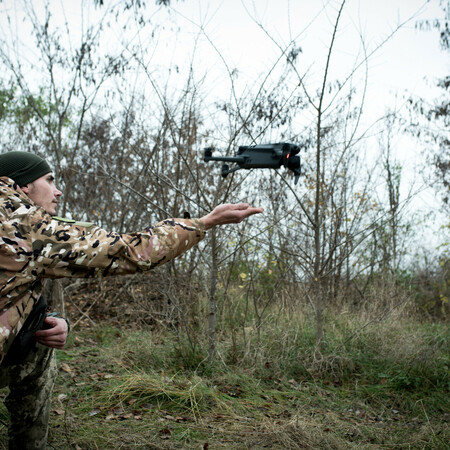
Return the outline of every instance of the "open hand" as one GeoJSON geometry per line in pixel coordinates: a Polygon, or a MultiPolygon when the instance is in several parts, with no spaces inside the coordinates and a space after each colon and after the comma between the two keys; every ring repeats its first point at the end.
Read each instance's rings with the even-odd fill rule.
{"type": "Polygon", "coordinates": [[[205,224],[205,229],[207,230],[217,225],[221,225],[233,223],[240,223],[245,219],[252,215],[262,213],[264,208],[256,208],[244,203],[239,204],[225,204],[217,206],[212,212],[200,219],[205,224]]]}

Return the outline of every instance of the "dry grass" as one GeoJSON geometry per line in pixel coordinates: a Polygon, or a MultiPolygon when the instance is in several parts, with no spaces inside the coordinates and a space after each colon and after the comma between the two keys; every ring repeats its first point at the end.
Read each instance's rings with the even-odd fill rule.
{"type": "MultiPolygon", "coordinates": [[[[242,315],[242,305],[237,297],[233,301],[234,314],[226,316],[223,309],[217,336],[217,358],[214,365],[206,364],[207,350],[206,330],[200,324],[172,329],[157,328],[154,332],[114,327],[85,328],[73,334],[68,349],[59,353],[60,371],[53,399],[49,449],[196,449],[200,448],[261,449],[372,449],[377,448],[420,449],[441,449],[449,440],[449,331],[447,325],[422,323],[414,321],[407,301],[392,310],[389,298],[377,305],[368,304],[359,312],[344,304],[328,310],[325,345],[320,353],[314,345],[314,331],[307,306],[298,303],[296,308],[272,304],[260,322],[249,313],[242,315]]],[[[5,448],[5,428],[0,426],[0,449],[5,448]]],[[[7,421],[5,410],[0,408],[0,420],[7,421]]]]}

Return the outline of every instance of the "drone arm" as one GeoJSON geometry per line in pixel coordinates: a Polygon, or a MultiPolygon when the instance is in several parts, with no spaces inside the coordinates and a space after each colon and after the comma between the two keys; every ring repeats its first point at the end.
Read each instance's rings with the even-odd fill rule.
{"type": "Polygon", "coordinates": [[[235,162],[239,164],[243,164],[246,159],[244,156],[228,157],[213,157],[212,155],[213,149],[210,147],[204,150],[204,162],[215,161],[231,162],[235,162]]]}
{"type": "Polygon", "coordinates": [[[204,159],[205,162],[214,161],[233,162],[240,164],[238,163],[243,163],[246,159],[246,158],[238,156],[236,157],[220,157],[206,156],[205,154],[204,159]]]}
{"type": "Polygon", "coordinates": [[[230,169],[228,165],[226,164],[225,163],[222,167],[222,177],[225,178],[227,177],[227,175],[241,169],[241,167],[239,166],[235,166],[230,169]]]}

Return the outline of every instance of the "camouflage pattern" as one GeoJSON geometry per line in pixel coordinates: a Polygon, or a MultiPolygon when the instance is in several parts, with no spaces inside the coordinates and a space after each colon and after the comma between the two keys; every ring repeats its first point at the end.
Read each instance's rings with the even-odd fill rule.
{"type": "Polygon", "coordinates": [[[10,420],[8,432],[9,440],[9,449],[25,450],[32,449],[46,449],[48,426],[52,392],[57,370],[53,349],[36,344],[35,346],[20,365],[0,367],[0,387],[9,386],[9,393],[5,400],[5,404],[9,412],[10,420]]]}
{"type": "Polygon", "coordinates": [[[189,249],[203,239],[205,234],[204,226],[201,221],[194,219],[167,219],[138,233],[122,234],[107,231],[91,224],[72,222],[52,217],[42,208],[34,204],[12,180],[6,177],[0,177],[0,363],[41,293],[43,279],[51,278],[76,277],[80,278],[129,274],[139,271],[146,271],[169,261],[189,249]]]}

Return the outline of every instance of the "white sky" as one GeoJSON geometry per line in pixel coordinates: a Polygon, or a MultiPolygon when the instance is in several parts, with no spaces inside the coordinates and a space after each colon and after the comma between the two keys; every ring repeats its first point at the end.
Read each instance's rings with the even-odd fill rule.
{"type": "MultiPolygon", "coordinates": [[[[153,0],[148,0],[148,16],[153,15],[153,24],[146,28],[150,35],[158,25],[157,41],[141,32],[138,39],[154,53],[151,63],[155,68],[173,63],[183,66],[195,52],[195,65],[208,73],[216,88],[221,77],[226,90],[228,77],[225,72],[224,59],[231,70],[237,68],[244,84],[248,86],[273,66],[280,54],[280,50],[254,21],[260,22],[271,37],[284,48],[294,39],[304,52],[299,56],[299,70],[308,70],[307,82],[314,87],[320,84],[337,10],[341,1],[332,0],[172,0],[173,11],[168,15],[153,8],[153,0]],[[199,37],[200,25],[206,34],[199,37]]],[[[442,16],[438,0],[347,0],[343,10],[331,63],[332,72],[329,79],[344,79],[356,62],[362,60],[360,32],[369,53],[388,36],[398,24],[412,19],[369,59],[369,92],[381,107],[397,92],[406,89],[412,93],[423,93],[425,78],[441,77],[449,72],[448,54],[440,52],[437,32],[422,32],[415,29],[415,21],[442,16]]],[[[94,1],[53,0],[49,2],[56,22],[62,27],[67,18],[71,32],[71,38],[76,41],[79,30],[104,12],[106,8],[88,8],[94,1]]],[[[8,12],[19,20],[12,28],[25,41],[30,32],[18,13],[21,9],[21,0],[4,0],[0,4],[0,35],[9,34],[10,25],[6,22],[8,12]]],[[[106,45],[120,48],[121,32],[110,28],[106,45]]],[[[44,1],[36,0],[31,3],[37,9],[44,1]]],[[[134,36],[134,30],[130,30],[128,36],[134,36]]]]}
{"type": "MultiPolygon", "coordinates": [[[[321,77],[336,14],[337,1],[281,0],[218,0],[200,1],[191,0],[182,2],[173,2],[174,8],[184,20],[179,20],[181,31],[187,31],[190,23],[203,26],[208,36],[231,67],[238,67],[240,71],[250,77],[261,74],[263,70],[269,68],[279,55],[279,50],[256,24],[253,19],[260,21],[269,34],[279,43],[285,46],[294,38],[302,48],[306,67],[313,64],[311,73],[321,77]]],[[[369,52],[382,42],[399,23],[416,16],[404,27],[371,59],[370,72],[380,91],[406,87],[413,90],[422,82],[423,78],[448,73],[449,62],[440,51],[436,32],[420,32],[415,29],[416,20],[435,17],[441,14],[437,0],[428,3],[422,0],[349,0],[344,7],[332,62],[335,76],[346,76],[361,48],[359,36],[361,31],[369,52]]],[[[210,61],[215,63],[217,58],[206,43],[204,50],[210,61]]]]}

